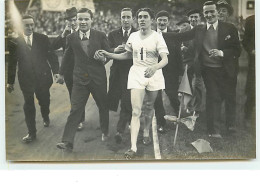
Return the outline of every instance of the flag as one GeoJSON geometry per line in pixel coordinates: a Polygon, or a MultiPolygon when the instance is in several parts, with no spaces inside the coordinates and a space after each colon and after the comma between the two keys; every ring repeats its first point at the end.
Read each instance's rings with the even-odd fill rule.
{"type": "Polygon", "coordinates": [[[93,1],[94,0],[41,0],[42,10],[47,11],[64,11],[69,8],[74,7],[76,7],[78,9],[83,8],[87,8],[91,10],[93,12],[95,12],[95,7],[93,1]]]}
{"type": "Polygon", "coordinates": [[[187,105],[192,98],[192,93],[188,77],[187,72],[188,67],[186,64],[184,74],[182,78],[181,83],[180,83],[178,91],[180,96],[181,96],[180,104],[181,108],[185,110],[187,109],[187,105]]]}
{"type": "Polygon", "coordinates": [[[199,139],[191,143],[196,149],[199,153],[209,152],[213,152],[213,149],[211,147],[209,142],[203,139],[199,139]]]}
{"type": "Polygon", "coordinates": [[[198,116],[192,115],[194,116],[190,116],[183,118],[180,119],[180,122],[187,126],[188,129],[192,131],[194,130],[195,125],[197,117],[198,116]]]}
{"type": "Polygon", "coordinates": [[[23,32],[22,18],[20,13],[17,8],[17,7],[14,2],[14,0],[10,0],[9,2],[8,0],[8,8],[10,15],[10,19],[13,30],[15,32],[18,34],[22,34],[23,32]]]}

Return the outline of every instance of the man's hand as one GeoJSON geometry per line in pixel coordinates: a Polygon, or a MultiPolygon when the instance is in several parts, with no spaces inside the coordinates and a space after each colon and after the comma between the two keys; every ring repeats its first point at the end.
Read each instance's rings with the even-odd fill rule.
{"type": "Polygon", "coordinates": [[[145,78],[149,78],[153,76],[157,69],[155,66],[150,66],[152,67],[148,67],[145,71],[145,75],[144,73],[145,78]]]}
{"type": "Polygon", "coordinates": [[[209,57],[223,57],[223,51],[216,49],[211,49],[209,52],[209,57]]]}
{"type": "Polygon", "coordinates": [[[123,45],[119,45],[114,49],[114,53],[121,53],[125,51],[125,44],[121,44],[123,45]]]}
{"type": "Polygon", "coordinates": [[[98,60],[104,63],[106,62],[106,58],[104,54],[103,55],[102,50],[97,50],[99,51],[96,51],[94,55],[94,59],[98,60]]]}
{"type": "Polygon", "coordinates": [[[54,75],[58,75],[54,78],[56,78],[56,83],[63,84],[64,82],[64,76],[62,75],[56,74],[54,75]]]}
{"type": "Polygon", "coordinates": [[[70,32],[71,28],[71,25],[69,24],[67,24],[61,36],[62,36],[62,38],[66,37],[70,32]]]}
{"type": "Polygon", "coordinates": [[[14,92],[14,85],[12,84],[7,84],[7,90],[10,94],[13,90],[14,92]]]}

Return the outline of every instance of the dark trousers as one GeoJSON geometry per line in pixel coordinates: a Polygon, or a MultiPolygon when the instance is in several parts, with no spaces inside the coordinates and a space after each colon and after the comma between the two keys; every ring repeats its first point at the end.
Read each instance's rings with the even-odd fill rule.
{"type": "Polygon", "coordinates": [[[127,89],[128,72],[129,70],[126,72],[120,72],[120,76],[121,94],[121,108],[119,118],[119,120],[117,124],[117,132],[122,133],[123,133],[128,122],[129,123],[131,120],[132,113],[131,98],[130,89],[127,89]]]}
{"type": "Polygon", "coordinates": [[[164,127],[166,123],[165,119],[164,118],[165,114],[165,110],[163,105],[162,96],[162,90],[158,91],[158,94],[156,99],[154,103],[155,114],[157,121],[157,125],[160,127],[164,127]]]}
{"type": "Polygon", "coordinates": [[[26,125],[27,123],[28,133],[31,135],[36,135],[36,123],[35,119],[36,115],[35,105],[34,98],[34,94],[35,94],[40,106],[41,114],[44,120],[48,120],[49,119],[49,115],[50,109],[49,111],[50,101],[50,95],[49,88],[47,88],[37,87],[34,92],[32,91],[22,91],[24,99],[24,110],[26,125]]]}
{"type": "Polygon", "coordinates": [[[169,99],[171,105],[174,111],[174,113],[172,113],[176,116],[178,115],[179,107],[180,103],[178,97],[179,78],[178,72],[179,71],[173,71],[165,73],[164,71],[165,85],[165,92],[167,95],[169,99]]]}
{"type": "Polygon", "coordinates": [[[228,107],[225,112],[226,116],[226,127],[232,126],[234,122],[236,107],[235,105],[236,103],[234,95],[234,79],[232,79],[228,76],[223,67],[216,68],[203,66],[202,69],[202,76],[205,84],[206,90],[206,117],[208,133],[212,134],[216,132],[215,127],[217,127],[220,125],[221,115],[221,106],[223,99],[224,101],[226,106],[224,107],[228,107]],[[233,82],[233,86],[229,86],[232,84],[233,82]]]}
{"type": "Polygon", "coordinates": [[[253,109],[255,106],[255,95],[256,91],[255,86],[256,81],[255,80],[255,56],[250,56],[249,59],[248,71],[247,76],[246,86],[245,93],[247,97],[245,104],[245,118],[248,119],[249,119],[253,111],[253,109]]]}
{"type": "Polygon", "coordinates": [[[73,143],[77,128],[77,127],[81,120],[81,117],[85,109],[86,104],[90,94],[91,93],[96,103],[99,110],[100,125],[102,133],[107,134],[108,134],[109,118],[109,111],[107,103],[107,88],[106,84],[100,85],[95,84],[92,80],[89,84],[85,85],[83,85],[75,83],[73,84],[71,100],[71,110],[67,120],[62,139],[63,142],[68,142],[73,143]]]}
{"type": "MultiPolygon", "coordinates": [[[[65,83],[69,93],[70,101],[71,99],[72,92],[73,82],[73,75],[71,74],[66,74],[64,77],[65,83]]],[[[84,114],[82,114],[80,123],[85,121],[85,109],[83,113],[84,114]]]]}

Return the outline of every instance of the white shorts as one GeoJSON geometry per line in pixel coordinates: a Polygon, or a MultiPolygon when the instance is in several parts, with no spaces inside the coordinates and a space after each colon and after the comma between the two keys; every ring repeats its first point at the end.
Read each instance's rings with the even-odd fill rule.
{"type": "Polygon", "coordinates": [[[137,66],[133,65],[130,70],[128,76],[128,81],[127,88],[130,89],[146,89],[150,91],[155,91],[163,89],[165,89],[165,84],[164,77],[162,71],[162,69],[157,70],[154,75],[150,78],[145,78],[144,73],[145,75],[145,69],[146,71],[147,67],[137,66]]]}

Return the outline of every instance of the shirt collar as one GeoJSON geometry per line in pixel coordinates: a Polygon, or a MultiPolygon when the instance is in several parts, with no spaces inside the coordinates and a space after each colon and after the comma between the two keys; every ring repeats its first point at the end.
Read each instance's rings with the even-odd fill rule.
{"type": "MultiPolygon", "coordinates": [[[[83,32],[79,30],[79,36],[82,41],[84,34],[83,32]]],[[[86,33],[85,31],[85,35],[89,40],[90,34],[90,30],[89,29],[86,33]]]]}
{"type": "MultiPolygon", "coordinates": [[[[23,36],[26,43],[27,43],[28,38],[27,40],[28,36],[27,36],[23,33],[23,36]]],[[[32,41],[33,37],[33,33],[29,36],[30,38],[31,44],[32,46],[32,42],[33,40],[32,41]]]]}
{"type": "Polygon", "coordinates": [[[167,31],[167,27],[163,30],[161,30],[157,28],[157,32],[160,33],[166,33],[167,31]]]}
{"type": "MultiPolygon", "coordinates": [[[[130,26],[130,29],[126,31],[128,31],[128,37],[130,33],[132,28],[130,26]]],[[[123,36],[126,30],[124,29],[123,28],[122,26],[122,28],[123,36]]]]}
{"type": "Polygon", "coordinates": [[[211,25],[213,25],[214,30],[217,30],[218,26],[218,19],[214,24],[209,24],[207,21],[207,31],[211,25]]]}

